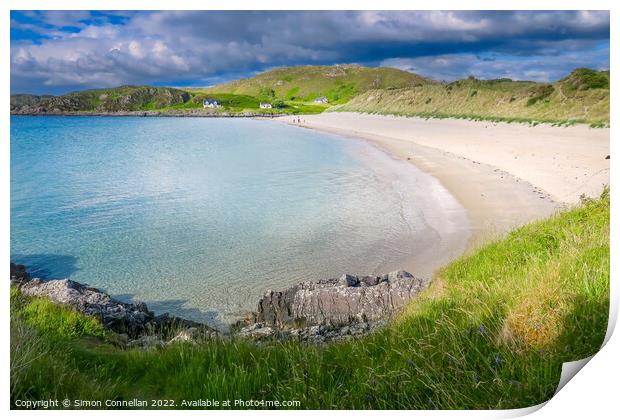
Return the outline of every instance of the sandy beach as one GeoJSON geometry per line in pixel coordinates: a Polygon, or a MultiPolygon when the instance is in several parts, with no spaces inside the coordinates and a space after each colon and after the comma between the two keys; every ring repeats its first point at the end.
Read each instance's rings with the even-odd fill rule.
{"type": "MultiPolygon", "coordinates": [[[[472,248],[515,227],[550,215],[559,209],[578,203],[580,195],[597,196],[609,181],[610,159],[605,159],[609,154],[609,129],[594,129],[587,126],[557,127],[546,125],[530,126],[522,124],[495,123],[449,119],[441,120],[335,112],[301,117],[300,126],[369,141],[389,152],[394,156],[411,162],[437,179],[460,203],[467,211],[472,231],[470,246],[472,248]]],[[[293,123],[293,117],[280,117],[281,122],[293,123]]]]}

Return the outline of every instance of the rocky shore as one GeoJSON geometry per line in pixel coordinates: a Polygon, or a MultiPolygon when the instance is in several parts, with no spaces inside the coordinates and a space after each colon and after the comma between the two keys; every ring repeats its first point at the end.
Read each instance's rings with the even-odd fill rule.
{"type": "Polygon", "coordinates": [[[120,335],[128,345],[155,344],[163,344],[166,340],[173,341],[187,341],[201,338],[205,339],[216,338],[219,333],[214,329],[204,324],[176,317],[167,313],[156,316],[143,302],[127,303],[116,300],[101,290],[78,283],[69,279],[42,280],[37,278],[31,278],[24,266],[11,263],[10,269],[11,285],[18,288],[23,294],[27,296],[48,298],[55,303],[67,306],[77,311],[97,318],[101,321],[105,328],[120,335]]]}
{"type": "Polygon", "coordinates": [[[329,279],[316,282],[303,282],[279,292],[267,291],[258,304],[257,311],[250,316],[246,325],[241,328],[240,335],[261,339],[270,337],[293,338],[311,341],[331,341],[365,334],[382,326],[412,298],[428,287],[429,281],[415,277],[406,271],[395,271],[382,276],[367,276],[359,277],[346,274],[337,279],[329,279]]]}
{"type": "Polygon", "coordinates": [[[273,118],[288,115],[283,113],[244,112],[236,113],[224,112],[209,110],[205,110],[201,108],[158,111],[61,111],[39,111],[35,109],[24,108],[26,109],[11,110],[11,115],[32,116],[94,116],[117,117],[185,117],[208,118],[273,118]]]}
{"type": "MultiPolygon", "coordinates": [[[[364,335],[382,326],[410,300],[429,285],[429,281],[417,278],[404,271],[397,271],[381,276],[367,276],[361,277],[344,275],[340,278],[301,283],[279,292],[267,291],[258,303],[257,310],[234,325],[229,334],[231,338],[241,338],[261,342],[269,340],[290,340],[319,343],[339,340],[364,335]]],[[[104,292],[68,279],[46,280],[31,278],[24,266],[11,263],[11,284],[27,296],[47,298],[58,304],[65,305],[85,314],[97,317],[107,329],[123,337],[127,346],[151,347],[179,341],[194,342],[222,338],[224,334],[204,324],[166,314],[156,315],[143,303],[127,303],[116,300],[104,292]]]]}

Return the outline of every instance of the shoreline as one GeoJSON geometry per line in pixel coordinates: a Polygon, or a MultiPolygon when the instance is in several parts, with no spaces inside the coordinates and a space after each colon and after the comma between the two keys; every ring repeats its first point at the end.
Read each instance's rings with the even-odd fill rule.
{"type": "MultiPolygon", "coordinates": [[[[442,211],[434,214],[426,209],[425,215],[430,215],[430,226],[442,227],[437,246],[417,250],[411,249],[410,255],[399,269],[405,269],[419,276],[432,277],[433,272],[456,258],[468,253],[492,239],[496,239],[515,227],[551,215],[568,204],[559,202],[541,189],[501,168],[469,158],[446,147],[432,147],[408,136],[412,131],[409,125],[421,123],[425,126],[452,126],[455,121],[435,120],[430,121],[400,117],[390,117],[353,114],[346,118],[344,113],[330,113],[315,115],[304,115],[302,124],[291,124],[292,116],[273,118],[254,118],[282,122],[298,127],[326,132],[368,143],[373,147],[406,164],[411,163],[439,186],[439,192],[447,195],[465,209],[469,223],[451,223],[450,210],[441,206],[442,211]],[[405,123],[408,127],[400,127],[400,136],[392,132],[377,134],[376,119],[391,125],[405,123]],[[464,242],[451,240],[465,237],[464,242]],[[347,126],[351,122],[356,124],[347,126]]],[[[474,131],[479,132],[486,123],[467,122],[474,131]]],[[[447,202],[432,196],[435,189],[429,187],[431,198],[438,204],[447,202]]],[[[490,130],[496,135],[501,134],[503,125],[490,130]]],[[[415,133],[419,135],[427,135],[427,142],[433,140],[433,133],[415,133]]],[[[462,130],[463,137],[468,138],[467,130],[462,130]]],[[[556,128],[562,132],[568,128],[556,128]]]]}
{"type": "Polygon", "coordinates": [[[330,133],[357,140],[367,141],[396,158],[407,161],[438,180],[466,210],[471,226],[471,236],[465,254],[521,225],[547,217],[562,209],[577,203],[581,192],[592,197],[601,191],[596,186],[596,181],[604,178],[609,185],[609,159],[605,160],[605,155],[609,155],[608,129],[592,129],[581,127],[561,127],[529,126],[457,120],[426,120],[419,118],[384,116],[340,112],[304,116],[301,123],[293,123],[290,117],[279,117],[274,120],[299,127],[330,133]],[[549,170],[556,162],[560,162],[575,149],[587,150],[592,141],[587,130],[596,130],[596,147],[589,153],[569,156],[568,163],[557,165],[557,170],[549,170]],[[575,169],[596,175],[592,182],[579,184],[579,176],[574,183],[565,184],[565,176],[572,176],[575,169]],[[532,149],[532,142],[524,137],[528,135],[537,139],[542,138],[543,143],[532,149]],[[534,158],[540,147],[545,153],[541,159],[522,159],[528,153],[534,158]],[[510,165],[505,163],[507,150],[518,163],[510,165]],[[513,168],[524,163],[530,176],[513,168]],[[531,166],[543,160],[538,172],[531,166]],[[571,195],[564,191],[572,188],[576,191],[571,195]],[[562,147],[567,144],[569,149],[563,153],[562,147]],[[601,155],[597,163],[594,159],[597,153],[601,155]],[[573,171],[567,171],[567,167],[576,166],[573,171]],[[574,160],[582,160],[581,165],[575,164],[574,160]],[[606,148],[602,142],[607,137],[606,148]]]}
{"type": "Polygon", "coordinates": [[[204,111],[200,108],[195,109],[160,111],[136,111],[92,112],[83,111],[67,112],[29,113],[15,113],[11,112],[10,116],[47,117],[71,116],[80,117],[159,117],[182,118],[248,118],[267,119],[288,116],[293,114],[278,113],[244,112],[236,113],[204,111]]]}
{"type": "MultiPolygon", "coordinates": [[[[352,143],[358,153],[366,154],[366,147],[373,152],[370,156],[357,156],[365,161],[365,165],[377,173],[388,172],[390,177],[395,176],[391,181],[402,185],[397,188],[401,197],[401,211],[409,226],[416,226],[414,236],[407,245],[403,242],[400,249],[406,253],[398,258],[391,253],[392,261],[376,268],[370,272],[359,271],[354,265],[346,271],[358,275],[377,274],[394,270],[406,270],[426,279],[431,279],[435,271],[461,255],[467,250],[472,231],[466,210],[453,195],[435,176],[397,156],[372,142],[364,139],[355,139],[352,143]],[[383,157],[379,160],[375,154],[383,157]]],[[[345,137],[344,141],[350,142],[352,140],[345,137]]]]}

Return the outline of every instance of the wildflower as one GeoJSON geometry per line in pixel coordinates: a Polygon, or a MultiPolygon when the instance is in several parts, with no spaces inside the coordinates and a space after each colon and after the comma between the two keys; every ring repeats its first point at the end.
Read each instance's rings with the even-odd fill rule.
{"type": "Polygon", "coordinates": [[[480,375],[478,371],[475,371],[473,375],[473,380],[476,385],[480,383],[481,379],[480,375]]]}
{"type": "Polygon", "coordinates": [[[503,361],[502,357],[498,354],[495,357],[494,362],[493,360],[492,366],[493,368],[497,368],[500,367],[503,361]]]}

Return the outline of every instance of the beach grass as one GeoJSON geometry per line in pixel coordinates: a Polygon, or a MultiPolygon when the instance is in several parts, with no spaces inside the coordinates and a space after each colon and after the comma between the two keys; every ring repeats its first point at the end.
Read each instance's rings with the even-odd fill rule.
{"type": "Polygon", "coordinates": [[[606,189],[599,199],[584,199],[580,205],[542,221],[531,223],[447,265],[435,274],[431,287],[414,300],[388,327],[363,338],[326,345],[315,345],[290,342],[264,342],[259,344],[229,338],[201,344],[176,344],[150,349],[125,349],[87,317],[37,299],[26,298],[14,290],[11,295],[11,399],[80,399],[89,400],[172,399],[179,409],[184,399],[300,401],[300,408],[483,409],[524,407],[539,404],[551,398],[558,384],[562,363],[593,355],[603,343],[608,321],[610,260],[609,237],[609,193],[606,189]]]}
{"type": "Polygon", "coordinates": [[[609,71],[595,71],[587,69],[576,69],[566,77],[553,83],[542,83],[522,81],[515,81],[508,79],[482,80],[471,78],[444,84],[423,84],[409,88],[397,89],[369,90],[353,98],[347,103],[330,108],[330,111],[358,112],[430,118],[459,118],[483,121],[534,124],[547,123],[561,126],[577,124],[589,124],[592,128],[610,127],[609,71]]]}

